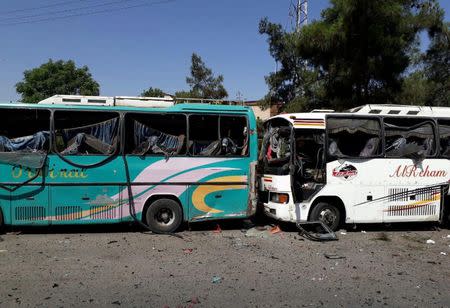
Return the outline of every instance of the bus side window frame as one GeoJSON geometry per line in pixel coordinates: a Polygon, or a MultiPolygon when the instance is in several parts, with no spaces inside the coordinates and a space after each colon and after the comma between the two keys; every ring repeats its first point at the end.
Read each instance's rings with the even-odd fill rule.
{"type": "Polygon", "coordinates": [[[209,158],[213,157],[234,158],[246,158],[250,157],[250,135],[249,118],[247,113],[237,114],[239,113],[210,113],[206,114],[202,113],[189,113],[187,123],[187,156],[192,157],[198,157],[209,158]],[[198,115],[213,116],[218,116],[218,120],[217,131],[219,140],[223,139],[222,138],[221,133],[221,117],[242,117],[246,120],[247,134],[246,138],[247,140],[247,150],[245,155],[207,155],[209,156],[203,155],[196,155],[192,154],[189,148],[189,142],[191,141],[190,130],[190,117],[198,115]]]}
{"type": "Polygon", "coordinates": [[[129,152],[127,147],[130,141],[126,141],[127,131],[126,133],[127,125],[127,116],[131,117],[134,115],[144,116],[147,115],[181,115],[185,117],[185,127],[186,133],[184,142],[186,147],[186,151],[182,154],[170,155],[170,157],[185,157],[189,156],[187,145],[188,145],[188,137],[189,131],[188,114],[184,112],[155,112],[133,111],[124,111],[123,114],[122,130],[123,130],[122,136],[123,140],[123,144],[122,153],[127,156],[146,157],[164,157],[164,154],[154,153],[146,153],[143,155],[129,152]]]}
{"type": "Polygon", "coordinates": [[[350,114],[326,114],[325,117],[325,161],[330,162],[334,160],[347,159],[371,159],[384,158],[385,153],[384,123],[381,116],[376,115],[372,116],[368,115],[350,114]],[[381,149],[379,154],[365,157],[357,156],[350,156],[334,157],[329,154],[329,137],[328,120],[329,118],[359,119],[376,120],[380,126],[380,135],[379,133],[380,142],[379,146],[381,149]]]}
{"type": "Polygon", "coordinates": [[[121,128],[122,122],[122,116],[123,112],[115,110],[104,110],[82,109],[73,109],[54,108],[51,109],[50,124],[51,125],[50,132],[50,147],[49,153],[53,154],[66,156],[59,151],[58,151],[56,143],[56,123],[55,114],[58,112],[76,112],[83,113],[81,112],[103,113],[116,114],[118,119],[118,126],[116,144],[116,148],[112,154],[97,153],[79,154],[67,154],[67,156],[108,156],[121,155],[122,153],[122,148],[123,140],[121,128]]]}
{"type": "MultiPolygon", "coordinates": [[[[439,139],[437,143],[436,142],[437,148],[437,157],[445,159],[450,159],[450,155],[448,156],[443,156],[443,154],[441,151],[441,147],[440,143],[441,141],[440,128],[441,124],[439,123],[445,122],[449,123],[448,127],[449,125],[450,127],[450,118],[435,118],[436,126],[436,133],[439,139]]],[[[450,140],[450,137],[449,138],[450,140]]]]}
{"type": "Polygon", "coordinates": [[[249,157],[250,153],[250,136],[249,119],[247,114],[237,115],[239,114],[220,114],[219,119],[219,138],[222,139],[221,132],[221,121],[222,117],[229,117],[244,118],[246,123],[246,130],[247,128],[246,136],[242,145],[243,147],[245,144],[246,141],[247,143],[247,148],[246,152],[248,152],[244,155],[222,155],[220,156],[227,157],[249,157]]]}
{"type": "Polygon", "coordinates": [[[440,153],[440,147],[437,142],[436,137],[438,137],[440,142],[438,131],[438,124],[436,118],[425,117],[417,116],[382,116],[383,142],[383,146],[384,158],[391,159],[407,159],[411,157],[400,156],[394,157],[386,156],[386,145],[385,122],[386,119],[405,119],[403,120],[411,119],[415,121],[420,121],[421,119],[422,123],[428,122],[432,125],[432,129],[434,141],[434,149],[433,155],[423,157],[423,159],[427,159],[439,157],[440,153]]]}

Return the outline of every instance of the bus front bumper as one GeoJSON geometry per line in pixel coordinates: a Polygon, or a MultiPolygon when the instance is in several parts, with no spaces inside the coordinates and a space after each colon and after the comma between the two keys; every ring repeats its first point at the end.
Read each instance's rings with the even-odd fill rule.
{"type": "Polygon", "coordinates": [[[291,206],[288,204],[279,204],[270,202],[268,203],[263,203],[264,211],[265,215],[274,219],[282,221],[291,222],[295,222],[295,214],[293,217],[291,206]]]}

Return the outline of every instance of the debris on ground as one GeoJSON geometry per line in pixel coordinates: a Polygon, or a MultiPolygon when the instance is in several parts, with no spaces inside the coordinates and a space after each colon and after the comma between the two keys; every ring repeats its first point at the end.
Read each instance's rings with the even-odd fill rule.
{"type": "Polygon", "coordinates": [[[343,259],[347,258],[345,256],[341,256],[337,254],[332,253],[328,254],[329,253],[324,253],[324,256],[328,259],[343,259]]]}
{"type": "Polygon", "coordinates": [[[435,241],[430,239],[429,239],[425,242],[428,244],[435,244],[435,241]]]}
{"type": "Polygon", "coordinates": [[[211,280],[212,283],[216,284],[221,282],[222,281],[222,277],[218,276],[213,276],[211,280]]]}
{"type": "Polygon", "coordinates": [[[270,229],[270,233],[272,234],[276,234],[282,232],[282,231],[278,225],[276,225],[276,226],[270,229]]]}
{"type": "Polygon", "coordinates": [[[13,232],[8,232],[7,235],[19,235],[23,233],[20,231],[11,231],[13,232]]]}
{"type": "Polygon", "coordinates": [[[188,302],[192,304],[199,304],[200,302],[198,297],[192,297],[188,302]]]}
{"type": "Polygon", "coordinates": [[[272,227],[271,226],[267,226],[261,227],[262,226],[258,226],[247,230],[245,233],[245,236],[248,237],[252,237],[267,238],[272,234],[270,230],[271,230],[272,227]]]}
{"type": "Polygon", "coordinates": [[[310,240],[322,242],[327,241],[334,241],[339,240],[335,232],[330,229],[328,225],[319,220],[317,221],[310,221],[302,222],[298,221],[296,224],[300,235],[310,240]],[[311,230],[315,228],[315,231],[311,230]]]}
{"type": "Polygon", "coordinates": [[[217,223],[216,228],[217,229],[213,230],[213,234],[214,233],[218,234],[222,232],[222,230],[219,224],[218,225],[217,223]]]}

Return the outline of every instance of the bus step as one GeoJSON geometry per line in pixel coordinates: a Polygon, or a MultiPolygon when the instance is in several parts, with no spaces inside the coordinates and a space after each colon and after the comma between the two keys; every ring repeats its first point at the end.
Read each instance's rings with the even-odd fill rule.
{"type": "Polygon", "coordinates": [[[313,241],[331,241],[338,240],[338,239],[335,233],[325,224],[321,221],[309,221],[307,222],[297,222],[296,225],[299,230],[300,235],[301,235],[313,241]],[[305,229],[304,226],[306,227],[307,225],[308,229],[321,229],[316,232],[310,231],[305,229]],[[321,228],[316,228],[319,227],[321,228]]]}

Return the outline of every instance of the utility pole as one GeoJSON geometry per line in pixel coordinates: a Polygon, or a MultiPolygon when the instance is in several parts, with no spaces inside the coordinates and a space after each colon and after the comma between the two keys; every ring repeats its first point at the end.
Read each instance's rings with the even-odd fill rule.
{"type": "Polygon", "coordinates": [[[308,0],[297,0],[296,9],[296,23],[295,32],[299,32],[301,27],[307,25],[308,21],[308,0]]]}

